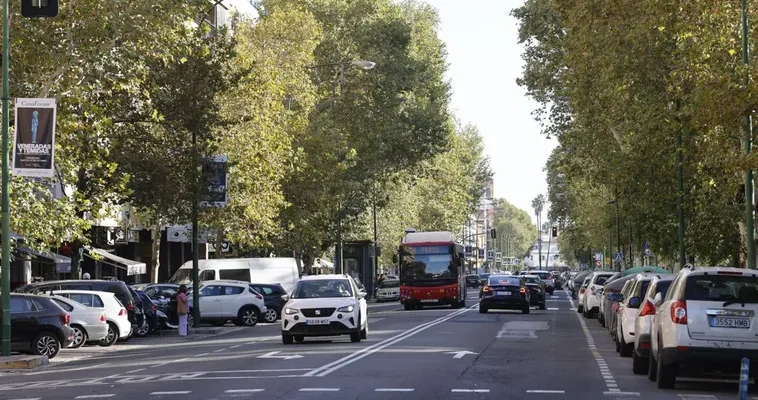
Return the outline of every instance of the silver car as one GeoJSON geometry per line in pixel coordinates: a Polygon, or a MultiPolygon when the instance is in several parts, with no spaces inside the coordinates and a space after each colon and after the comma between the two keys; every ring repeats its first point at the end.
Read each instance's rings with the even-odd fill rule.
{"type": "Polygon", "coordinates": [[[60,296],[51,296],[51,299],[62,308],[70,315],[70,326],[74,332],[74,339],[69,347],[72,348],[78,348],[82,346],[87,342],[98,342],[106,338],[108,331],[108,325],[106,321],[105,310],[104,308],[89,307],[68,298],[60,296]]]}

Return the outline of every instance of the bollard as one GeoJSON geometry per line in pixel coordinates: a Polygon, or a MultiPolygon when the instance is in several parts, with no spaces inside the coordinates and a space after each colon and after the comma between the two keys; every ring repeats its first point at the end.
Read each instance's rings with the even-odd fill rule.
{"type": "Polygon", "coordinates": [[[739,400],[747,400],[748,398],[749,371],[750,365],[750,360],[747,358],[743,358],[741,364],[741,368],[739,386],[739,400]]]}

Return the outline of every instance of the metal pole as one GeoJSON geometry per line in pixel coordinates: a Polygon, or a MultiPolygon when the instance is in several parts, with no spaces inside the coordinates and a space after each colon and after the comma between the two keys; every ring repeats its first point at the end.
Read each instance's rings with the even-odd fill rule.
{"type": "MultiPolygon", "coordinates": [[[[198,218],[198,203],[199,199],[198,192],[198,188],[196,184],[193,190],[195,195],[192,204],[192,236],[191,240],[192,244],[192,261],[193,303],[192,307],[193,325],[195,327],[199,326],[200,322],[200,314],[199,277],[199,263],[198,218]]],[[[197,134],[193,130],[192,139],[193,149],[197,151],[197,134]]]]}
{"type": "Polygon", "coordinates": [[[609,259],[608,257],[609,266],[611,266],[612,268],[614,257],[613,259],[612,246],[612,228],[609,228],[609,242],[608,251],[609,259]]]}
{"type": "Polygon", "coordinates": [[[746,357],[741,360],[741,368],[739,384],[739,400],[748,400],[748,387],[750,378],[749,374],[750,364],[750,359],[746,357]]]}
{"type": "Polygon", "coordinates": [[[475,251],[476,252],[475,259],[475,274],[478,275],[479,273],[479,219],[477,214],[477,219],[475,225],[475,232],[476,232],[474,237],[475,251]]]}
{"type": "Polygon", "coordinates": [[[541,209],[538,209],[537,217],[538,247],[538,254],[539,268],[541,271],[542,267],[541,257],[542,253],[542,244],[541,233],[542,235],[541,226],[541,209]]]}
{"type": "MultiPolygon", "coordinates": [[[[377,216],[375,198],[372,205],[373,217],[373,225],[374,247],[373,268],[371,280],[372,279],[377,276],[378,272],[378,257],[377,252],[378,244],[377,221],[377,216]]],[[[373,293],[370,293],[370,297],[373,297],[373,293]]]]}
{"type": "MultiPolygon", "coordinates": [[[[753,171],[749,168],[744,171],[745,191],[745,207],[746,229],[747,237],[746,241],[747,249],[747,267],[750,269],[756,269],[756,250],[754,238],[754,234],[755,226],[754,222],[753,183],[753,171]]],[[[741,4],[742,22],[742,38],[743,62],[746,66],[749,65],[748,20],[747,9],[747,0],[742,0],[741,4]]],[[[744,150],[745,154],[750,154],[752,146],[752,126],[750,114],[746,114],[743,118],[744,140],[744,150]]],[[[745,78],[745,85],[747,86],[749,82],[749,74],[745,78]]]]}
{"type": "MultiPolygon", "coordinates": [[[[678,172],[678,198],[677,200],[679,225],[678,230],[679,263],[682,269],[686,263],[685,232],[685,219],[683,206],[684,200],[683,166],[683,159],[682,136],[681,132],[677,136],[677,152],[676,157],[678,172]]],[[[750,233],[752,229],[748,229],[748,237],[752,237],[750,233]]],[[[752,196],[748,195],[749,199],[752,196]]]]}
{"type": "Polygon", "coordinates": [[[2,65],[2,112],[3,116],[2,135],[2,238],[2,250],[0,254],[2,259],[0,265],[2,269],[1,277],[2,285],[2,356],[10,356],[11,323],[10,318],[10,245],[9,178],[9,92],[9,0],[3,0],[3,42],[2,65]]]}
{"type": "Polygon", "coordinates": [[[336,262],[336,273],[341,274],[343,273],[342,252],[342,237],[341,216],[341,212],[338,217],[337,224],[337,241],[335,254],[336,262]]]}

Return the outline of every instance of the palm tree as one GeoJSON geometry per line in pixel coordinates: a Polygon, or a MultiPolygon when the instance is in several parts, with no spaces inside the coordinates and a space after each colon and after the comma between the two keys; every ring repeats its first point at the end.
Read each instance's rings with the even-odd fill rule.
{"type": "Polygon", "coordinates": [[[545,195],[541,194],[534,198],[532,202],[532,206],[535,211],[536,219],[537,217],[538,243],[538,249],[539,267],[541,270],[541,236],[542,232],[541,225],[541,216],[545,203],[545,195]]]}

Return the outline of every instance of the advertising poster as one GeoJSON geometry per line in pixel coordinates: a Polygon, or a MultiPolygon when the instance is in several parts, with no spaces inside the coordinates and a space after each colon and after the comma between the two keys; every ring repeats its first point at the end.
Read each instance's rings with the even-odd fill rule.
{"type": "Polygon", "coordinates": [[[15,105],[15,133],[12,156],[12,174],[19,176],[42,178],[54,176],[54,155],[56,124],[56,99],[41,99],[17,98],[15,105]]]}
{"type": "Polygon", "coordinates": [[[202,174],[205,185],[205,190],[200,205],[214,207],[223,207],[227,205],[228,163],[228,157],[224,155],[220,155],[212,158],[203,165],[202,174]]]}

